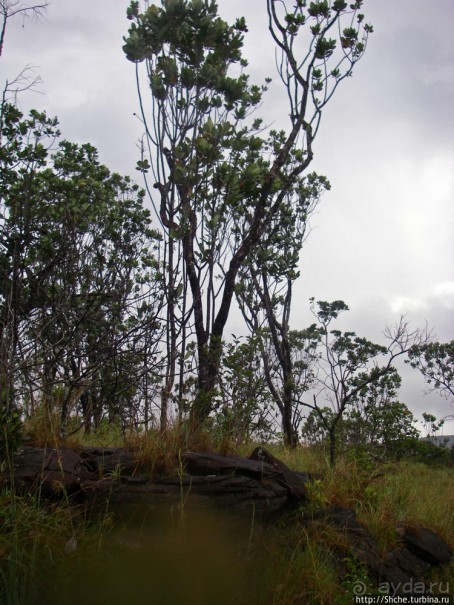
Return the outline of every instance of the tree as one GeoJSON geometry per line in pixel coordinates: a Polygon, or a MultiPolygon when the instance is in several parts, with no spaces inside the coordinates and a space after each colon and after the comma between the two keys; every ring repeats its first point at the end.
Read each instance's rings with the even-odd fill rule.
{"type": "MultiPolygon", "coordinates": [[[[156,279],[156,235],[149,227],[149,212],[143,208],[143,192],[127,178],[112,173],[99,163],[96,150],[89,144],[79,146],[62,140],[55,145],[59,137],[57,121],[35,111],[26,119],[14,105],[5,105],[0,156],[2,179],[0,187],[0,337],[3,366],[11,413],[13,400],[33,410],[37,401],[50,413],[58,407],[63,428],[73,407],[81,405],[85,430],[90,430],[92,420],[98,423],[105,405],[117,410],[131,398],[131,389],[143,373],[143,354],[136,344],[149,340],[147,333],[153,333],[155,348],[159,339],[160,284],[156,279]]],[[[153,371],[152,357],[149,350],[147,371],[153,371]]]]}
{"type": "Polygon", "coordinates": [[[30,13],[35,16],[40,16],[47,7],[49,2],[44,2],[40,4],[35,4],[29,5],[19,0],[0,0],[0,16],[1,20],[0,31],[0,56],[2,55],[6,33],[8,21],[18,15],[26,16],[30,14],[30,13]]]}
{"type": "Polygon", "coordinates": [[[319,322],[311,328],[318,333],[318,350],[317,373],[314,384],[313,403],[305,402],[306,407],[314,411],[328,435],[330,444],[330,465],[335,465],[337,447],[338,427],[342,422],[348,409],[352,410],[352,406],[367,402],[369,408],[372,402],[379,403],[382,397],[395,391],[397,378],[394,362],[399,356],[407,354],[411,347],[416,345],[420,346],[427,342],[428,336],[425,331],[417,330],[410,332],[407,324],[402,320],[393,328],[388,328],[385,333],[389,342],[388,346],[378,345],[352,332],[345,332],[329,329],[332,321],[337,318],[341,312],[348,310],[348,306],[342,301],[327,302],[319,301],[313,311],[319,322]],[[325,414],[326,406],[320,405],[319,400],[329,404],[330,414],[325,414]]]}
{"type": "Polygon", "coordinates": [[[310,330],[299,331],[290,329],[290,318],[293,296],[293,286],[299,275],[300,253],[305,239],[309,216],[315,208],[323,190],[329,188],[329,182],[313,173],[307,176],[295,199],[289,201],[282,209],[262,238],[261,245],[247,260],[239,272],[236,294],[242,314],[251,333],[259,342],[264,372],[270,392],[281,416],[284,443],[293,448],[298,444],[298,430],[301,419],[298,402],[301,395],[310,385],[314,342],[310,330]]]}
{"type": "Polygon", "coordinates": [[[287,131],[264,134],[261,119],[250,120],[252,113],[259,105],[267,88],[251,85],[244,69],[248,64],[242,57],[243,34],[248,30],[242,17],[231,26],[218,17],[216,2],[207,0],[163,0],[161,7],[152,4],[141,13],[138,1],[131,2],[127,16],[133,21],[124,48],[127,58],[137,64],[144,63],[152,99],[151,117],[143,110],[148,156],[140,160],[138,168],[143,171],[152,170],[157,198],[152,198],[165,238],[167,289],[169,296],[169,387],[173,385],[175,356],[183,360],[188,315],[192,320],[197,346],[197,395],[190,411],[194,425],[204,421],[212,410],[222,353],[222,342],[240,270],[260,246],[264,235],[292,200],[299,197],[305,183],[303,175],[313,159],[313,146],[323,110],[341,81],[350,75],[354,66],[364,53],[371,26],[365,24],[360,0],[350,5],[342,1],[298,2],[289,9],[283,1],[267,0],[269,29],[281,55],[280,74],[289,98],[289,122],[287,131]],[[176,250],[181,251],[182,265],[176,266],[176,250]],[[303,32],[307,34],[306,45],[298,44],[303,32]],[[230,75],[234,64],[240,65],[235,76],[230,75]]]}
{"type": "Polygon", "coordinates": [[[260,372],[267,387],[270,399],[269,405],[277,411],[276,416],[280,416],[280,421],[284,443],[290,447],[296,447],[299,440],[299,429],[304,416],[305,400],[307,393],[313,385],[316,374],[317,360],[318,334],[312,328],[301,330],[291,330],[276,322],[271,329],[264,327],[257,329],[253,338],[257,343],[257,352],[260,357],[260,372]],[[274,328],[275,334],[271,333],[274,328]]]}
{"type": "Polygon", "coordinates": [[[432,414],[424,412],[422,416],[424,422],[424,426],[426,434],[426,439],[433,441],[435,440],[436,434],[443,426],[445,422],[445,417],[439,420],[432,414]]]}
{"type": "MultiPolygon", "coordinates": [[[[20,412],[12,405],[12,387],[13,379],[9,369],[10,362],[9,353],[9,345],[4,342],[4,336],[3,332],[0,344],[0,362],[2,366],[0,373],[0,423],[2,427],[2,433],[0,437],[0,457],[8,457],[9,452],[18,444],[21,424],[20,419],[20,412]]],[[[10,20],[18,15],[25,17],[31,13],[36,16],[40,16],[47,6],[47,2],[29,6],[17,0],[0,0],[0,59],[3,53],[7,27],[10,20]]],[[[29,78],[30,69],[26,67],[10,83],[7,79],[3,85],[0,103],[0,150],[3,143],[2,136],[5,117],[4,113],[7,108],[7,104],[11,97],[15,98],[20,91],[31,88],[39,82],[39,78],[29,78]]],[[[12,333],[7,333],[7,339],[12,339],[12,333]]],[[[0,213],[0,223],[3,218],[0,213]]]]}
{"type": "MultiPolygon", "coordinates": [[[[306,416],[301,432],[304,442],[312,445],[321,444],[329,440],[329,435],[327,427],[331,424],[334,418],[334,412],[330,407],[324,406],[316,409],[312,409],[306,416]]],[[[337,430],[339,434],[339,426],[337,430]]]]}
{"type": "Polygon", "coordinates": [[[215,416],[215,421],[222,432],[233,438],[239,443],[255,438],[261,440],[267,440],[273,433],[273,428],[275,424],[270,399],[270,393],[261,366],[261,358],[258,339],[250,336],[242,340],[234,336],[233,342],[225,343],[219,383],[219,399],[218,412],[215,416]]]}
{"type": "MultiPolygon", "coordinates": [[[[411,412],[405,404],[395,399],[381,398],[381,387],[372,386],[369,390],[374,393],[367,397],[368,402],[362,401],[346,408],[343,418],[336,424],[336,440],[346,446],[368,448],[373,454],[381,457],[398,456],[408,448],[408,444],[414,444],[419,435],[415,425],[415,418],[411,412]],[[378,391],[380,398],[378,402],[374,399],[378,391]]],[[[336,414],[329,406],[318,409],[311,410],[307,417],[302,430],[303,439],[308,443],[315,444],[329,441],[329,432],[326,427],[333,423],[336,414]]]]}
{"type": "MultiPolygon", "coordinates": [[[[396,370],[384,375],[376,382],[370,384],[357,394],[352,404],[347,408],[345,418],[343,423],[347,442],[353,445],[367,445],[376,451],[380,451],[384,456],[397,453],[401,448],[402,444],[409,440],[415,440],[418,436],[418,432],[414,425],[415,419],[408,407],[397,399],[398,393],[401,383],[401,379],[396,370]]],[[[365,376],[359,378],[364,382],[365,376]]]]}

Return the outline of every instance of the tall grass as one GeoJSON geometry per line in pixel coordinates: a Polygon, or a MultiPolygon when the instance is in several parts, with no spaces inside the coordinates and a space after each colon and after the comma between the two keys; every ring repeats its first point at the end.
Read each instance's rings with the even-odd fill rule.
{"type": "Polygon", "coordinates": [[[43,507],[37,497],[28,496],[20,497],[9,491],[4,491],[0,496],[0,602],[12,605],[39,604],[45,582],[42,573],[46,566],[50,568],[56,551],[64,549],[64,545],[73,535],[74,530],[70,517],[65,514],[61,506],[43,507]]]}
{"type": "MultiPolygon", "coordinates": [[[[128,528],[121,527],[129,512],[124,511],[122,521],[107,514],[89,523],[82,508],[74,508],[70,502],[42,503],[37,497],[16,495],[4,490],[0,496],[0,605],[68,605],[96,598],[96,605],[121,603],[164,605],[226,603],[249,605],[344,605],[352,602],[351,584],[359,578],[368,584],[367,571],[348,554],[348,544],[341,533],[321,522],[306,525],[300,521],[312,510],[331,505],[351,506],[375,538],[383,554],[400,544],[396,526],[400,522],[431,528],[454,547],[454,468],[429,467],[419,463],[403,462],[377,466],[359,451],[351,452],[340,458],[333,470],[323,449],[299,447],[291,451],[274,444],[266,447],[292,469],[314,473],[315,480],[308,488],[309,502],[292,517],[264,525],[253,517],[231,525],[224,515],[202,515],[192,508],[176,519],[170,509],[151,523],[144,521],[128,528]]],[[[182,473],[181,453],[188,450],[210,450],[225,454],[249,455],[256,444],[250,443],[239,447],[224,438],[217,438],[208,432],[199,434],[196,441],[183,425],[174,427],[164,435],[155,430],[130,436],[121,444],[135,452],[138,462],[146,466],[151,476],[182,473]]],[[[454,575],[454,564],[432,572],[431,581],[448,582],[454,575]]],[[[113,434],[97,435],[105,444],[112,443],[113,434]]]]}
{"type": "Polygon", "coordinates": [[[400,522],[426,526],[443,536],[446,541],[454,546],[454,466],[429,466],[425,464],[406,460],[384,464],[376,464],[361,452],[355,451],[340,457],[334,469],[330,468],[326,453],[322,449],[301,447],[291,451],[280,446],[273,446],[270,450],[291,468],[295,470],[312,472],[320,478],[312,495],[320,504],[348,506],[354,508],[360,520],[371,526],[376,525],[381,529],[388,524],[394,526],[400,522]]]}
{"type": "Polygon", "coordinates": [[[5,605],[42,605],[59,601],[55,594],[56,578],[71,575],[75,560],[82,560],[85,555],[98,547],[111,524],[112,518],[106,514],[94,524],[89,523],[84,509],[71,505],[69,501],[49,502],[40,501],[39,494],[19,496],[12,491],[6,489],[0,492],[0,604],[5,605]]]}

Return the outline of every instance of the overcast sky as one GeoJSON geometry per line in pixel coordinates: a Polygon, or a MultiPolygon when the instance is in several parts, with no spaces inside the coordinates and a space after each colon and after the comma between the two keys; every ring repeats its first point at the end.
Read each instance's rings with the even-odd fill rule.
{"type": "MultiPolygon", "coordinates": [[[[312,231],[303,252],[301,280],[297,291],[293,326],[298,329],[312,322],[307,301],[312,295],[318,300],[343,299],[350,307],[339,325],[380,343],[385,325],[396,323],[403,313],[415,328],[428,323],[441,341],[454,339],[454,237],[454,36],[454,1],[448,0],[365,0],[363,11],[375,30],[365,56],[356,67],[353,77],[343,82],[324,114],[321,130],[315,144],[315,158],[312,168],[329,178],[333,190],[325,194],[311,223],[312,231]]],[[[101,161],[113,170],[139,178],[135,170],[141,127],[134,115],[137,109],[134,66],[123,57],[122,38],[127,33],[126,0],[52,0],[43,20],[17,18],[9,23],[3,56],[0,61],[0,84],[12,79],[26,65],[32,65],[43,80],[38,92],[23,93],[18,100],[22,111],[37,107],[59,117],[64,138],[77,142],[90,142],[99,149],[101,161]]],[[[285,126],[286,100],[275,73],[273,44],[267,32],[265,0],[219,0],[220,15],[229,20],[244,15],[250,28],[244,42],[252,79],[260,84],[267,75],[274,78],[261,111],[267,124],[285,126]]],[[[418,374],[406,367],[401,371],[405,382],[400,397],[417,414],[429,410],[441,417],[454,411],[447,401],[435,395],[424,395],[424,383],[418,374]]],[[[454,434],[454,423],[448,423],[444,432],[454,434]]]]}

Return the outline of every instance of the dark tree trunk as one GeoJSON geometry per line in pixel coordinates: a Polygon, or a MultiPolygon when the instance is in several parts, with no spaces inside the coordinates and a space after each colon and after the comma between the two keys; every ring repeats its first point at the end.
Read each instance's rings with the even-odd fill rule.
{"type": "Polygon", "coordinates": [[[330,445],[329,449],[330,457],[330,468],[334,468],[335,464],[336,452],[336,428],[335,426],[330,428],[329,433],[329,437],[330,445]]]}
{"type": "Polygon", "coordinates": [[[86,391],[80,396],[80,401],[82,409],[83,420],[84,426],[84,433],[87,435],[91,433],[92,427],[92,408],[88,391],[86,391]]]}

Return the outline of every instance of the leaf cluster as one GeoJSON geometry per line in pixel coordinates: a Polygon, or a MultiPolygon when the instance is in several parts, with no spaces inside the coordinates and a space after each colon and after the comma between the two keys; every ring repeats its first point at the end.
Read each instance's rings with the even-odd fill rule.
{"type": "Polygon", "coordinates": [[[182,110],[196,98],[197,108],[204,113],[213,108],[223,107],[229,111],[235,109],[238,118],[244,117],[248,108],[257,105],[261,99],[260,87],[249,87],[247,78],[244,74],[236,78],[229,77],[227,73],[229,66],[240,62],[245,65],[241,58],[241,51],[243,44],[243,34],[246,29],[244,19],[239,19],[231,26],[218,17],[216,2],[178,0],[166,0],[160,8],[152,4],[144,12],[140,12],[138,3],[134,1],[128,10],[128,17],[133,21],[123,48],[127,58],[134,62],[147,61],[150,88],[155,98],[163,102],[179,90],[179,103],[182,110]]]}
{"type": "Polygon", "coordinates": [[[414,346],[409,350],[408,357],[408,361],[412,367],[417,369],[421,372],[428,384],[436,390],[449,397],[454,396],[454,341],[444,343],[432,342],[414,346]]]}

